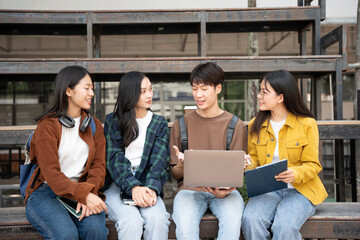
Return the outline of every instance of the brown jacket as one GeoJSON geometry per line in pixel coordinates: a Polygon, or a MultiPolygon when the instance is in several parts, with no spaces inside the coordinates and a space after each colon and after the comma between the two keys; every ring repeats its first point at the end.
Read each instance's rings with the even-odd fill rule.
{"type": "MultiPolygon", "coordinates": [[[[93,137],[90,126],[84,133],[79,131],[80,138],[89,145],[89,156],[84,171],[77,182],[72,181],[61,172],[58,155],[58,149],[60,144],[62,132],[62,126],[57,118],[50,118],[46,117],[38,121],[38,124],[31,141],[30,148],[30,157],[32,162],[38,165],[31,177],[26,190],[25,203],[28,198],[45,180],[55,194],[72,199],[84,204],[87,195],[91,192],[105,199],[105,196],[98,190],[103,186],[106,172],[105,151],[106,143],[101,123],[98,119],[94,118],[96,126],[96,131],[93,137]],[[31,186],[37,173],[38,177],[33,188],[31,186]]],[[[81,122],[88,115],[84,112],[81,113],[81,122]]]]}

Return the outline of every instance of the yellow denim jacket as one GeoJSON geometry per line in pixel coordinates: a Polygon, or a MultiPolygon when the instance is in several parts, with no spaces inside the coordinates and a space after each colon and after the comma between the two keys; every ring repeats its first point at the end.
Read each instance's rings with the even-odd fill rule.
{"type": "MultiPolygon", "coordinates": [[[[317,124],[315,119],[307,117],[296,116],[289,113],[285,123],[279,132],[279,156],[280,160],[284,159],[288,159],[288,168],[294,170],[295,178],[292,184],[297,190],[311,201],[314,205],[318,205],[326,199],[327,193],[318,175],[322,168],[318,158],[319,142],[319,136],[317,124]]],[[[255,135],[251,136],[250,131],[254,118],[249,122],[248,152],[252,159],[252,166],[248,166],[248,170],[266,164],[271,163],[273,158],[276,142],[274,133],[271,124],[266,121],[262,125],[259,136],[255,135]]]]}

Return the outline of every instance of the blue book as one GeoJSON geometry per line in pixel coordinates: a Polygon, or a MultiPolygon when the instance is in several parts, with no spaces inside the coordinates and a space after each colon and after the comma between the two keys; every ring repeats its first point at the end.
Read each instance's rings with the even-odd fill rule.
{"type": "Polygon", "coordinates": [[[247,189],[248,198],[259,195],[273,191],[282,189],[287,187],[287,183],[280,181],[276,181],[275,176],[284,171],[287,170],[287,159],[274,163],[272,163],[260,166],[254,169],[245,171],[245,174],[247,189]]]}

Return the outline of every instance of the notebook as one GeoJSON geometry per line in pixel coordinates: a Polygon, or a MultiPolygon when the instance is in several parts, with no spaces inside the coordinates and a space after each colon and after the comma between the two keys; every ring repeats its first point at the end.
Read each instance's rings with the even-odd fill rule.
{"type": "Polygon", "coordinates": [[[56,196],[56,197],[61,204],[73,215],[78,218],[80,218],[82,212],[81,211],[81,210],[77,213],[76,214],[77,202],[75,201],[64,197],[58,196],[56,196]]]}
{"type": "Polygon", "coordinates": [[[245,176],[246,180],[247,190],[248,197],[251,197],[263,194],[269,192],[282,189],[287,187],[287,183],[280,181],[276,181],[275,176],[284,171],[287,170],[287,159],[274,163],[267,164],[261,166],[254,169],[245,171],[245,176]]]}
{"type": "Polygon", "coordinates": [[[244,151],[209,150],[186,150],[184,153],[184,186],[189,187],[218,187],[222,188],[237,187],[243,187],[244,159],[245,155],[244,151]]]}

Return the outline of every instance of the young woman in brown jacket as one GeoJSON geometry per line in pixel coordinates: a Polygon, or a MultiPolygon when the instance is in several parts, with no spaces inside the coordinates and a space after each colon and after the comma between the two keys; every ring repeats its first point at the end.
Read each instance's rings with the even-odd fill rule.
{"type": "Polygon", "coordinates": [[[104,202],[104,195],[98,191],[103,186],[106,171],[105,160],[105,139],[102,126],[99,120],[90,116],[88,112],[91,106],[91,100],[94,95],[92,81],[87,70],[79,66],[70,66],[61,70],[56,76],[54,94],[54,104],[46,111],[36,119],[37,126],[31,141],[30,153],[31,161],[38,165],[31,178],[26,189],[26,216],[29,221],[45,239],[107,239],[107,230],[105,224],[105,214],[107,208],[104,202]],[[61,197],[75,201],[76,212],[81,212],[79,219],[69,212],[57,198],[61,197]]]}

